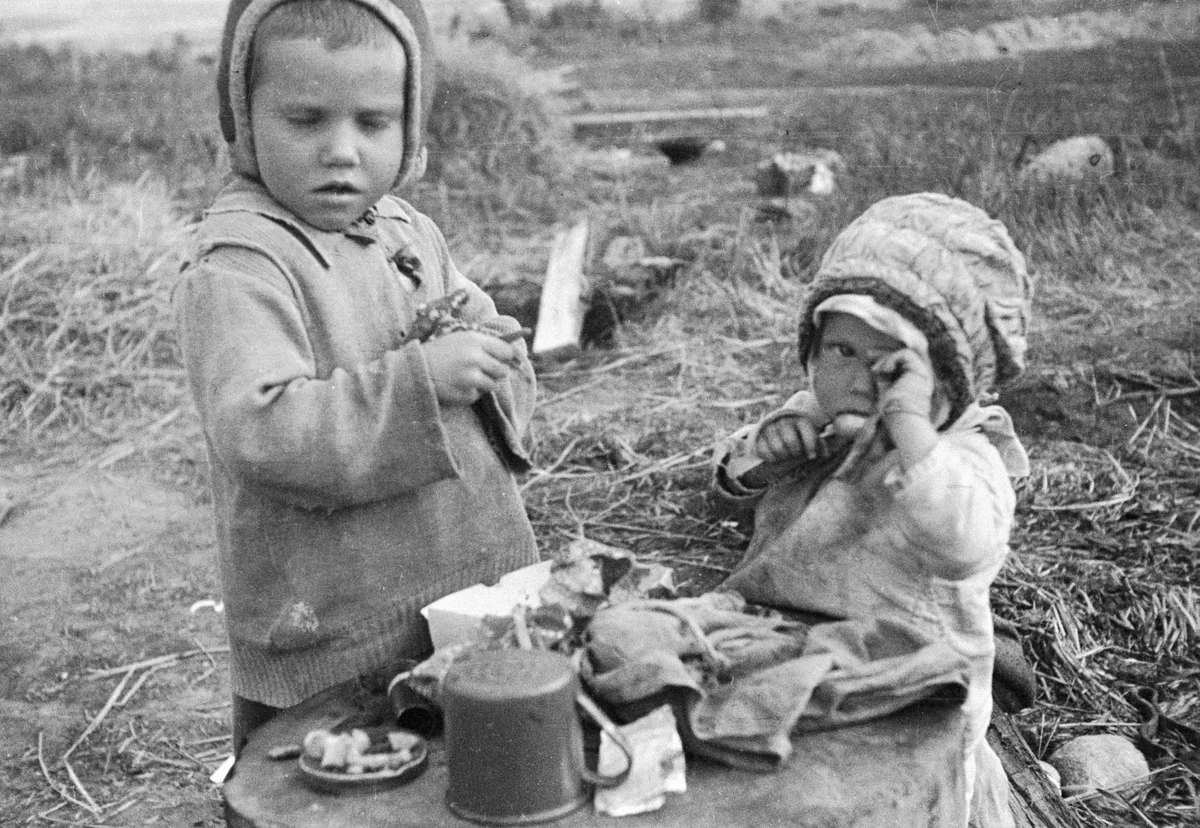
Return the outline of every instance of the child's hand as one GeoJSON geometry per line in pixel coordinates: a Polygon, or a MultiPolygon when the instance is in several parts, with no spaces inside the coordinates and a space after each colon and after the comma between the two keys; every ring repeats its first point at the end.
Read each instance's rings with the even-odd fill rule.
{"type": "Polygon", "coordinates": [[[777,463],[805,459],[814,459],[825,454],[825,448],[815,423],[807,417],[799,416],[786,416],[768,423],[761,428],[754,445],[754,453],[766,463],[777,463]]]}
{"type": "Polygon", "coordinates": [[[898,416],[909,415],[922,418],[929,422],[931,417],[934,388],[933,370],[929,360],[911,349],[904,348],[893,352],[879,359],[871,368],[876,390],[876,408],[882,418],[888,422],[898,416]]]}
{"type": "Polygon", "coordinates": [[[516,346],[497,337],[480,331],[459,331],[432,339],[422,344],[437,398],[443,405],[469,405],[486,393],[494,391],[508,376],[518,356],[516,346]]]}
{"type": "Polygon", "coordinates": [[[876,407],[882,421],[899,453],[902,467],[907,470],[917,465],[934,449],[938,439],[932,419],[933,397],[935,386],[932,366],[927,358],[910,349],[900,349],[878,360],[871,369],[876,385],[876,407]]]}

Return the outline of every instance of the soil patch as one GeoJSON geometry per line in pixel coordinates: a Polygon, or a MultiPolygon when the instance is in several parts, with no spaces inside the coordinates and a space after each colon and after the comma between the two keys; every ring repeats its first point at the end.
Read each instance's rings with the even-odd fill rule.
{"type": "MultiPolygon", "coordinates": [[[[0,636],[0,657],[6,666],[0,686],[0,743],[8,793],[0,802],[0,824],[14,825],[54,805],[31,753],[39,743],[49,766],[80,736],[121,681],[121,675],[94,678],[93,671],[180,651],[219,650],[225,642],[219,619],[212,611],[189,612],[193,603],[217,594],[210,510],[193,492],[162,481],[149,467],[132,459],[102,469],[76,450],[59,457],[5,450],[0,456],[0,489],[13,505],[0,528],[0,610],[5,620],[0,636]]],[[[180,762],[194,773],[214,770],[217,761],[179,755],[179,745],[217,736],[211,744],[224,748],[227,711],[227,672],[219,654],[210,659],[193,658],[149,675],[134,693],[134,681],[125,682],[122,697],[89,738],[74,751],[70,760],[80,776],[105,779],[105,788],[89,790],[98,803],[132,803],[106,825],[143,825],[160,816],[159,824],[174,826],[216,825],[216,796],[195,785],[190,792],[163,780],[180,762]],[[103,774],[100,769],[115,762],[120,771],[103,774]],[[124,752],[112,748],[128,740],[124,752]]]]}

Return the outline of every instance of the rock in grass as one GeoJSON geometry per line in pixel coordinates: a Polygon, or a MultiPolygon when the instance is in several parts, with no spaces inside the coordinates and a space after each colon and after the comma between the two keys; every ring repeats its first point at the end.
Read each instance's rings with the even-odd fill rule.
{"type": "Polygon", "coordinates": [[[837,176],[845,172],[846,166],[841,156],[834,151],[820,148],[801,153],[779,153],[758,165],[755,172],[755,182],[759,195],[768,198],[789,197],[801,193],[828,195],[835,189],[837,176]]]}
{"type": "Polygon", "coordinates": [[[1078,736],[1061,747],[1049,758],[1049,762],[1060,774],[1062,793],[1067,796],[1091,792],[1100,789],[1114,791],[1137,786],[1148,781],[1150,772],[1147,760],[1128,738],[1114,734],[1078,736]]]}
{"type": "Polygon", "coordinates": [[[1113,176],[1119,170],[1120,160],[1117,151],[1121,145],[1098,135],[1069,137],[1053,143],[1033,158],[1020,172],[1022,179],[1040,182],[1075,182],[1089,180],[1097,180],[1113,176]]]}
{"type": "Polygon", "coordinates": [[[1055,791],[1061,795],[1062,791],[1061,777],[1057,769],[1052,765],[1045,761],[1039,760],[1038,764],[1041,768],[1047,777],[1055,791]]]}

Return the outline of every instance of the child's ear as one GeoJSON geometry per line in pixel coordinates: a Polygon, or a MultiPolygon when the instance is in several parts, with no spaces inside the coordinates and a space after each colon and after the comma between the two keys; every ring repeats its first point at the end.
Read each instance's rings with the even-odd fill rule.
{"type": "Polygon", "coordinates": [[[426,146],[422,146],[415,156],[410,170],[405,179],[406,183],[411,183],[420,180],[424,175],[426,171],[428,158],[428,151],[426,146]]]}

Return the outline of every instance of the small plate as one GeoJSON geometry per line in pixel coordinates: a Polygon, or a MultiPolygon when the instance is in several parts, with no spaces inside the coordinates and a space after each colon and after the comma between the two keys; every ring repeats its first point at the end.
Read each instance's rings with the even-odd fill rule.
{"type": "Polygon", "coordinates": [[[318,761],[302,754],[298,761],[301,777],[311,789],[324,793],[335,793],[376,791],[394,787],[412,780],[422,773],[428,761],[428,746],[424,738],[414,737],[420,739],[412,749],[412,759],[401,766],[358,774],[354,774],[322,768],[318,761]]]}

